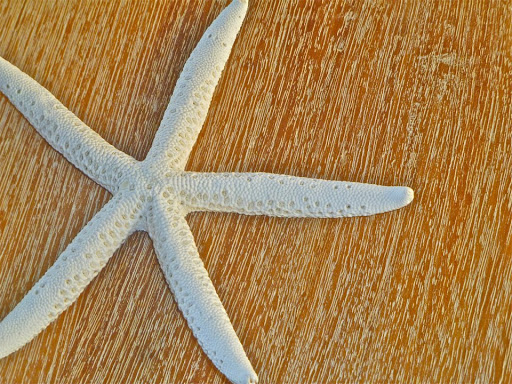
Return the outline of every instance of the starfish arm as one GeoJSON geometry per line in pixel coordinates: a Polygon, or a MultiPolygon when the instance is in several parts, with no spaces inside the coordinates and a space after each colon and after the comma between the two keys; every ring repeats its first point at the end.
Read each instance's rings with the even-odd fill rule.
{"type": "Polygon", "coordinates": [[[182,205],[189,211],[209,211],[232,212],[253,215],[264,215],[286,217],[333,217],[366,216],[398,209],[410,203],[414,195],[412,189],[405,187],[392,187],[350,182],[324,180],[263,173],[189,173],[184,174],[182,183],[184,191],[180,196],[182,205]]]}
{"type": "Polygon", "coordinates": [[[236,37],[247,11],[247,1],[233,0],[231,4],[223,11],[207,30],[188,60],[176,84],[174,93],[166,110],[150,151],[147,158],[150,162],[159,164],[165,162],[176,169],[183,169],[204,122],[213,96],[214,90],[219,80],[223,69],[228,59],[236,37]]]}
{"type": "Polygon", "coordinates": [[[199,256],[192,234],[184,217],[184,213],[163,200],[156,200],[153,209],[153,217],[150,221],[149,233],[153,241],[156,252],[167,281],[178,305],[203,350],[217,367],[231,382],[243,384],[256,383],[258,379],[231,324],[231,323],[199,256]]]}
{"type": "Polygon", "coordinates": [[[116,183],[136,160],[112,146],[102,138],[65,107],[47,90],[33,79],[11,64],[4,59],[0,57],[0,91],[5,94],[12,103],[27,119],[46,141],[54,148],[61,153],[75,166],[98,183],[112,192],[115,188],[116,183]]]}
{"type": "Polygon", "coordinates": [[[19,349],[31,340],[45,328],[61,313],[71,305],[90,282],[105,265],[116,249],[120,246],[133,230],[138,216],[136,202],[122,198],[118,195],[103,207],[101,211],[86,225],[59,257],[55,263],[18,304],[0,323],[0,359],[19,349]]]}

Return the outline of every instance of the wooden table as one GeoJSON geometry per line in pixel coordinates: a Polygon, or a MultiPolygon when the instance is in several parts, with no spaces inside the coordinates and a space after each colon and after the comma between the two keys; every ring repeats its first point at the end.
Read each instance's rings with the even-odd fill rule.
{"type": "MultiPolygon", "coordinates": [[[[218,87],[206,123],[188,163],[189,171],[261,171],[328,179],[411,186],[416,192],[414,203],[399,211],[367,218],[336,219],[286,219],[207,213],[188,215],[200,253],[261,383],[425,382],[510,382],[512,378],[512,120],[512,8],[507,1],[426,1],[254,0],[218,87]]],[[[107,141],[140,160],[147,153],[180,71],[206,27],[227,4],[227,0],[26,1],[0,0],[0,55],[34,77],[107,141]]],[[[200,349],[166,286],[147,234],[136,234],[123,246],[73,306],[23,349],[0,361],[0,383],[226,383],[200,349]]],[[[111,198],[108,193],[74,168],[42,139],[3,95],[0,99],[0,318],[6,315],[43,274],[80,229],[111,198]]]]}

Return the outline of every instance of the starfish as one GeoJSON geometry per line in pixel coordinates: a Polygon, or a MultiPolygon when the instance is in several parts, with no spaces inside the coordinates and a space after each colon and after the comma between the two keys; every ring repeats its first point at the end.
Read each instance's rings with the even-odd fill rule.
{"type": "Polygon", "coordinates": [[[412,202],[414,192],[406,187],[391,187],[349,182],[331,181],[262,173],[198,173],[185,171],[186,162],[203,124],[216,87],[246,13],[248,0],[233,0],[207,30],[188,60],[179,78],[146,160],[138,161],[110,145],[61,104],[50,92],[10,63],[0,57],[0,89],[48,143],[85,174],[112,193],[113,197],[78,234],[53,265],[20,302],[0,323],[0,358],[9,355],[30,341],[76,300],[79,295],[104,266],[119,246],[135,231],[147,231],[152,239],[159,262],[180,309],[203,350],[220,371],[233,383],[256,383],[258,378],[250,363],[200,258],[185,217],[191,211],[235,212],[240,214],[291,217],[340,217],[375,214],[400,208],[412,202]]]}

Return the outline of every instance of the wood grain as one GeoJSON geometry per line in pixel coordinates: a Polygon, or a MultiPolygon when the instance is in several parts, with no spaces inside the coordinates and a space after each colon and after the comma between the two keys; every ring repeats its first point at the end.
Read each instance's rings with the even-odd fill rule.
{"type": "MultiPolygon", "coordinates": [[[[338,219],[283,219],[222,214],[192,214],[188,217],[201,255],[238,334],[263,383],[408,382],[512,382],[512,122],[512,7],[505,1],[279,0],[251,1],[248,15],[219,85],[208,118],[187,166],[192,171],[264,171],[311,177],[414,187],[416,201],[400,211],[368,218],[338,219]]],[[[184,62],[208,25],[229,2],[218,0],[31,1],[0,0],[0,54],[38,81],[110,143],[139,159],[144,159],[184,62]]],[[[149,238],[144,233],[132,236],[73,306],[25,348],[0,361],[0,383],[226,383],[200,349],[176,306],[160,272],[149,238]]],[[[109,194],[78,171],[43,141],[3,95],[0,100],[0,318],[8,313],[53,262],[78,231],[109,198],[109,194]]]]}

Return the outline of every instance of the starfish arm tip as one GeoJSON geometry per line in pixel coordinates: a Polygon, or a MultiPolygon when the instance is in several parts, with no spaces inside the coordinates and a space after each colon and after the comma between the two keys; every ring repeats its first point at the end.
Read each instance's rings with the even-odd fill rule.
{"type": "Polygon", "coordinates": [[[251,366],[251,368],[247,371],[245,371],[235,377],[235,376],[228,378],[232,383],[237,384],[257,384],[259,381],[258,377],[254,371],[251,366]]]}
{"type": "Polygon", "coordinates": [[[340,201],[348,201],[344,208],[350,216],[368,216],[392,211],[400,209],[410,204],[414,198],[414,190],[405,186],[385,186],[372,184],[356,183],[344,183],[349,187],[348,191],[342,191],[339,197],[340,201]]]}
{"type": "Polygon", "coordinates": [[[404,207],[408,205],[413,201],[414,197],[414,190],[408,187],[393,187],[393,189],[392,196],[396,203],[398,207],[399,208],[404,207]]]}

